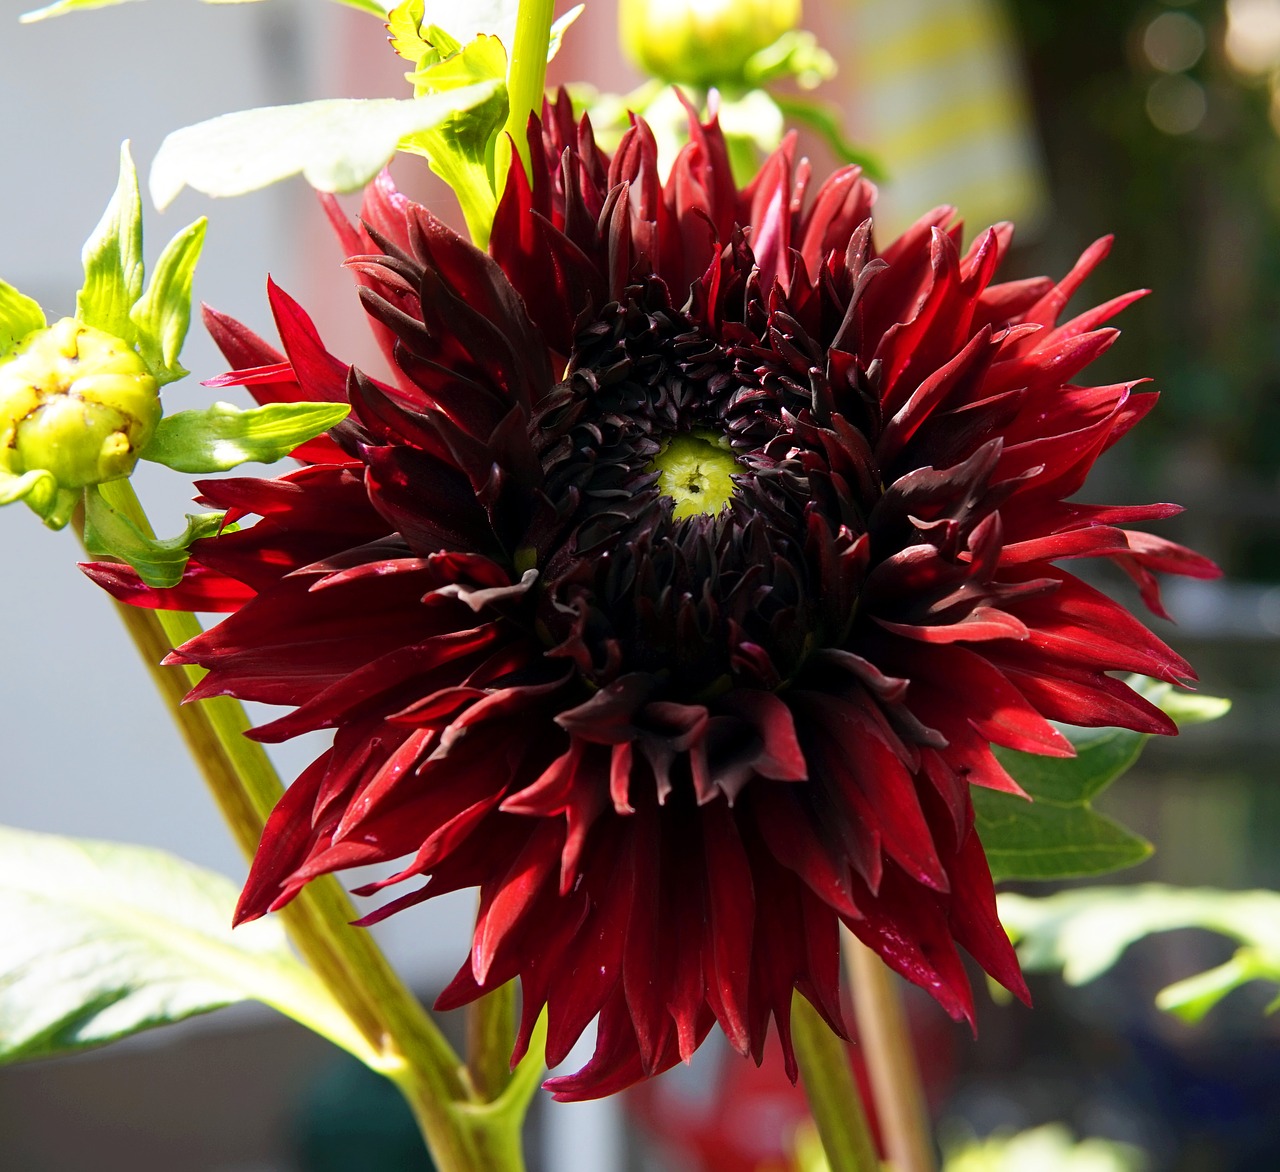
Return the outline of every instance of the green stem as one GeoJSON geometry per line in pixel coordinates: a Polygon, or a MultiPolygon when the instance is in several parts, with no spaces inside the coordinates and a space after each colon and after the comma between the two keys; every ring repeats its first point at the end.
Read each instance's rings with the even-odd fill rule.
{"type": "Polygon", "coordinates": [[[793,996],[792,1015],[793,1041],[808,1102],[832,1172],[878,1172],[880,1165],[844,1042],[836,1036],[808,1001],[799,994],[793,996]]]}
{"type": "MultiPolygon", "coordinates": [[[[331,875],[312,882],[280,913],[293,941],[376,1056],[375,1067],[394,1081],[408,1099],[440,1172],[477,1172],[481,1169],[518,1172],[522,1163],[485,1163],[474,1125],[456,1110],[471,1100],[463,1065],[417,998],[404,986],[369,933],[349,927],[358,914],[343,889],[331,875]]],[[[184,705],[184,695],[206,673],[198,667],[164,668],[159,664],[169,650],[202,632],[194,614],[148,610],[119,604],[118,609],[239,845],[250,859],[256,852],[266,817],[285,790],[263,747],[242,735],[251,726],[241,704],[225,696],[184,705]]],[[[129,482],[119,480],[105,487],[111,504],[149,533],[151,528],[129,482]]]]}
{"type": "Polygon", "coordinates": [[[514,980],[509,982],[469,1005],[467,1011],[467,1059],[471,1082],[478,1097],[485,1102],[493,1101],[502,1094],[512,1079],[510,1059],[516,1031],[516,989],[514,980]]]}
{"type": "Polygon", "coordinates": [[[526,1055],[510,1075],[502,1092],[491,1102],[479,1104],[454,1104],[453,1110],[475,1153],[475,1168],[488,1172],[523,1172],[522,1125],[530,1103],[540,1084],[543,1072],[547,1026],[547,1014],[545,1008],[535,1026],[526,1055]]]}
{"type": "MultiPolygon", "coordinates": [[[[509,111],[505,129],[510,136],[527,172],[530,166],[527,138],[527,125],[531,113],[541,115],[545,85],[547,58],[554,13],[554,0],[520,0],[516,27],[507,76],[509,111]]],[[[497,186],[498,191],[502,191],[505,170],[497,186]]]]}
{"type": "Polygon", "coordinates": [[[896,1172],[935,1172],[936,1162],[932,1145],[930,1124],[915,1054],[899,992],[899,981],[876,954],[846,930],[843,935],[851,982],[858,1035],[865,1056],[886,1154],[896,1172]]]}

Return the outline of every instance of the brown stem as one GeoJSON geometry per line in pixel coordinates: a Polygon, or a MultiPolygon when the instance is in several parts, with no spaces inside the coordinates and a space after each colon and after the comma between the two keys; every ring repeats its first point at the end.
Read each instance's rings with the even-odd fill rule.
{"type": "Polygon", "coordinates": [[[888,1159],[895,1172],[935,1172],[936,1164],[931,1137],[931,1129],[919,1072],[895,975],[884,965],[879,956],[846,931],[842,934],[849,968],[858,1034],[867,1065],[879,1124],[888,1159]]]}

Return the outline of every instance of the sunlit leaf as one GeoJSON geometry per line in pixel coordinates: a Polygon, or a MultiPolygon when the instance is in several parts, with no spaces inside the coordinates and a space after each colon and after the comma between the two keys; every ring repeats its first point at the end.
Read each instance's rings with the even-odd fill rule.
{"type": "Polygon", "coordinates": [[[142,454],[144,459],[190,474],[222,472],[249,461],[271,463],[281,459],[299,445],[327,431],[348,416],[348,404],[316,403],[277,403],[246,410],[220,401],[206,409],[186,411],[164,416],[142,454]]]}
{"type": "MultiPolygon", "coordinates": [[[[450,40],[460,47],[482,34],[497,37],[508,53],[513,45],[518,5],[518,0],[474,0],[466,5],[439,0],[404,0],[390,11],[387,19],[393,49],[401,56],[417,63],[433,48],[445,56],[445,48],[430,37],[424,38],[422,31],[433,26],[447,33],[450,40]]],[[[582,14],[585,5],[578,4],[554,21],[550,29],[548,60],[554,58],[561,46],[565,32],[582,14]]]]}
{"type": "MultiPolygon", "coordinates": [[[[22,23],[31,23],[55,16],[104,7],[114,6],[132,0],[56,0],[56,2],[37,10],[31,11],[20,17],[22,23]]],[[[386,9],[376,0],[334,0],[340,4],[382,18],[386,16],[386,9]]],[[[204,0],[208,4],[233,4],[258,2],[258,0],[204,0]]]]}
{"type": "Polygon", "coordinates": [[[0,1020],[0,1063],[74,1052],[244,1000],[258,1000],[276,1008],[367,1060],[368,1052],[352,1025],[313,973],[290,953],[280,922],[269,918],[231,930],[238,891],[229,880],[155,849],[65,838],[0,826],[0,1020]]]}
{"type": "Polygon", "coordinates": [[[467,43],[480,33],[499,37],[508,50],[513,43],[519,0],[470,0],[462,5],[455,0],[425,0],[422,26],[436,25],[445,30],[459,42],[467,43]]]}
{"type": "Polygon", "coordinates": [[[231,113],[173,132],[164,140],[151,168],[150,191],[157,206],[164,209],[186,185],[212,196],[233,196],[253,191],[300,173],[317,189],[329,192],[356,190],[368,183],[388,161],[402,138],[432,127],[492,97],[497,83],[488,82],[418,99],[332,99],[231,113]]]}
{"type": "Polygon", "coordinates": [[[1242,946],[1231,960],[1215,969],[1188,977],[1158,993],[1157,1005],[1190,1021],[1198,1020],[1231,991],[1249,981],[1262,980],[1280,984],[1280,893],[1258,890],[1237,892],[1146,884],[1127,887],[1091,887],[1036,899],[1006,892],[999,897],[999,917],[1016,945],[1023,968],[1029,971],[1062,971],[1063,979],[1074,986],[1092,981],[1112,967],[1132,944],[1154,933],[1186,928],[1201,928],[1230,937],[1242,946]]]}
{"type": "Polygon", "coordinates": [[[487,84],[492,88],[486,100],[464,111],[450,115],[431,128],[407,136],[400,142],[400,149],[426,157],[434,171],[453,189],[474,241],[486,241],[498,203],[495,188],[495,145],[507,117],[508,107],[505,79],[507,60],[505,49],[495,37],[481,34],[442,61],[428,55],[419,69],[409,76],[417,94],[428,95],[420,100],[438,100],[454,93],[487,84]]]}
{"type": "Polygon", "coordinates": [[[432,46],[422,37],[424,9],[424,0],[403,0],[389,11],[387,19],[387,25],[391,47],[401,57],[416,63],[432,50],[432,46]]]}
{"type": "Polygon", "coordinates": [[[947,1150],[942,1172],[1142,1172],[1149,1165],[1143,1151],[1129,1144],[1102,1138],[1076,1139],[1065,1125],[1054,1123],[1013,1134],[1001,1132],[981,1138],[943,1144],[947,1150]]]}

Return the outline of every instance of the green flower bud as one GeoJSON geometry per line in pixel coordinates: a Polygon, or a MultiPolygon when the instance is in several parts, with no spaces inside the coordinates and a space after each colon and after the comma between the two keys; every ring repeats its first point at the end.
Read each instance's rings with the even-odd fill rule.
{"type": "Polygon", "coordinates": [[[784,34],[796,28],[801,16],[801,0],[620,0],[620,33],[623,50],[641,69],[669,82],[703,87],[741,87],[745,65],[754,54],[774,43],[784,34]]]}
{"type": "Polygon", "coordinates": [[[31,472],[49,472],[61,490],[73,490],[129,476],[162,415],[157,382],[136,352],[121,339],[67,317],[50,327],[34,332],[9,360],[0,365],[0,469],[16,477],[31,472]]]}

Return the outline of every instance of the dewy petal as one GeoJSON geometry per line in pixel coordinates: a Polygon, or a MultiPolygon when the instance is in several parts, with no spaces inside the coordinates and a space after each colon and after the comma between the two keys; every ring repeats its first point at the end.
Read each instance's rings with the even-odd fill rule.
{"type": "Polygon", "coordinates": [[[1058,566],[1070,558],[1107,558],[1135,579],[1147,604],[1161,614],[1155,573],[1213,576],[1216,566],[1165,539],[1126,528],[1173,516],[1177,506],[1075,504],[1092,465],[1155,405],[1137,382],[1087,386],[1084,371],[1117,337],[1107,324],[1137,293],[1058,320],[1110,243],[1095,243],[1063,280],[997,281],[1011,226],[981,232],[964,254],[954,209],[936,208],[895,241],[876,243],[873,188],[851,167],[814,186],[790,138],[744,190],[734,184],[721,128],[691,116],[690,139],[663,183],[654,134],[637,118],[609,158],[562,93],[529,126],[531,172],[512,168],[485,255],[379,177],[355,226],[326,203],[395,383],[381,384],[329,354],[300,304],[270,285],[282,350],[214,310],[205,320],[234,370],[213,383],[242,386],[262,401],[349,400],[351,417],[295,454],[310,465],[279,477],[200,482],[201,499],[243,527],[196,543],[182,584],[150,591],[124,568],[95,563],[85,572],[133,605],[226,610],[229,616],[168,659],[209,669],[192,697],[229,695],[288,706],[253,735],[265,741],[331,728],[334,742],[293,784],[270,817],[237,914],[243,920],[283,905],[317,875],[377,862],[384,876],[359,892],[406,891],[365,915],[365,925],[462,887],[481,890],[471,951],[437,1004],[451,1009],[516,976],[524,990],[517,1059],[545,1007],[552,1064],[596,1021],[596,1051],[583,1069],[547,1085],[562,1100],[605,1095],[689,1058],[717,1023],[735,1048],[761,1062],[772,1022],[792,1079],[791,1004],[799,993],[840,1033],[839,923],[959,1018],[974,1008],[960,949],[1021,998],[1027,993],[996,912],[990,874],[974,826],[971,785],[1022,793],[992,754],[992,744],[1055,757],[1072,750],[1050,721],[1173,733],[1172,721],[1116,677],[1127,670],[1186,681],[1193,669],[1123,608],[1058,566]],[[722,448],[732,492],[698,512],[696,466],[678,518],[657,466],[668,444],[687,435],[722,448]]]}

